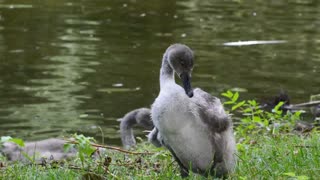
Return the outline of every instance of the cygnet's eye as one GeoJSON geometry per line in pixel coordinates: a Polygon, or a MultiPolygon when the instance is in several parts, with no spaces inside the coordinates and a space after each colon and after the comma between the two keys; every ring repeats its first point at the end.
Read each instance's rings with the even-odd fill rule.
{"type": "Polygon", "coordinates": [[[181,60],[179,60],[180,63],[183,67],[185,65],[185,61],[181,60]]]}

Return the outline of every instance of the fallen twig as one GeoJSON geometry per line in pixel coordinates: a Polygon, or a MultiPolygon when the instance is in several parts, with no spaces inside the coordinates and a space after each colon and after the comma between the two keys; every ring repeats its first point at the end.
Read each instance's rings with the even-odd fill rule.
{"type": "MultiPolygon", "coordinates": [[[[111,146],[107,145],[102,145],[94,143],[90,143],[90,145],[92,145],[94,147],[109,149],[114,150],[125,153],[129,154],[140,155],[150,155],[155,153],[152,152],[134,152],[125,150],[118,147],[111,146]]],[[[65,140],[69,143],[74,144],[80,144],[76,141],[70,140],[65,140]]]]}
{"type": "Polygon", "coordinates": [[[295,145],[294,147],[308,148],[316,148],[316,146],[304,145],[295,145]]]}
{"type": "Polygon", "coordinates": [[[312,101],[310,102],[303,103],[297,104],[293,104],[286,106],[285,107],[285,108],[290,109],[297,109],[310,107],[319,105],[320,103],[320,101],[312,101]]]}

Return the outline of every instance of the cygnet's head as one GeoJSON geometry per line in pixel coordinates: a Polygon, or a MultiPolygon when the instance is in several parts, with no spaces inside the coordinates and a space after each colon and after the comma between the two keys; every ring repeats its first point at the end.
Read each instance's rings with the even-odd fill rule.
{"type": "Polygon", "coordinates": [[[167,59],[171,67],[177,74],[179,76],[183,83],[183,87],[186,93],[190,98],[193,97],[193,90],[191,86],[191,74],[193,67],[194,56],[193,52],[188,46],[181,44],[173,44],[166,50],[167,59]]]}

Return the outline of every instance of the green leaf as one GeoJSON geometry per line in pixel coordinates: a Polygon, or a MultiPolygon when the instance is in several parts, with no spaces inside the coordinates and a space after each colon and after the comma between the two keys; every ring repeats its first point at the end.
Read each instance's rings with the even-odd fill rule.
{"type": "Polygon", "coordinates": [[[256,107],[257,106],[257,102],[254,100],[248,100],[248,102],[251,106],[256,107]]]}
{"type": "Polygon", "coordinates": [[[248,127],[248,129],[252,130],[253,129],[257,126],[254,124],[250,124],[248,127]]]}
{"type": "Polygon", "coordinates": [[[231,101],[228,101],[224,102],[224,104],[229,105],[229,104],[233,104],[235,103],[231,101]]]}
{"type": "Polygon", "coordinates": [[[232,92],[228,90],[226,93],[222,93],[221,95],[230,99],[232,98],[233,94],[232,92]]]}
{"type": "Polygon", "coordinates": [[[307,176],[297,176],[297,179],[300,180],[306,180],[311,179],[307,176]]]}
{"type": "Polygon", "coordinates": [[[21,139],[17,138],[13,138],[9,136],[2,136],[0,140],[0,143],[9,142],[15,143],[16,144],[21,147],[24,147],[24,141],[21,139]]]}
{"type": "Polygon", "coordinates": [[[84,156],[82,152],[79,152],[78,155],[80,159],[80,160],[83,164],[84,160],[84,156]]]}
{"type": "Polygon", "coordinates": [[[261,122],[261,118],[258,116],[254,116],[253,118],[253,122],[261,122]]]}
{"type": "Polygon", "coordinates": [[[237,109],[245,104],[245,101],[242,101],[236,104],[237,105],[232,106],[232,111],[236,110],[237,109]]]}
{"type": "Polygon", "coordinates": [[[91,156],[94,151],[95,153],[96,148],[95,148],[90,145],[88,145],[84,146],[81,150],[82,152],[88,156],[91,156]]]}
{"type": "Polygon", "coordinates": [[[245,109],[242,111],[245,113],[247,113],[252,111],[252,108],[249,107],[245,109]]]}
{"type": "Polygon", "coordinates": [[[242,180],[247,180],[247,177],[243,176],[240,176],[239,179],[242,180]]]}
{"type": "Polygon", "coordinates": [[[286,172],[288,173],[283,173],[283,175],[291,177],[296,177],[296,176],[294,172],[286,172]]]}
{"type": "Polygon", "coordinates": [[[24,147],[25,145],[23,140],[18,138],[12,138],[8,141],[11,142],[12,142],[16,144],[21,147],[24,147]]]}
{"type": "Polygon", "coordinates": [[[239,144],[236,145],[237,150],[240,151],[245,151],[245,149],[246,149],[244,144],[239,143],[239,144]]]}
{"type": "Polygon", "coordinates": [[[250,118],[243,118],[240,120],[244,123],[248,123],[251,122],[250,118]]]}
{"type": "Polygon", "coordinates": [[[279,102],[274,108],[275,113],[276,112],[279,111],[280,107],[285,103],[281,101],[282,102],[279,102]]]}
{"type": "Polygon", "coordinates": [[[298,112],[297,110],[294,114],[294,116],[298,119],[299,119],[302,113],[302,111],[300,109],[298,112]]]}
{"type": "Polygon", "coordinates": [[[69,150],[75,146],[74,144],[65,143],[63,147],[63,149],[65,153],[69,151],[69,150]]]}
{"type": "Polygon", "coordinates": [[[258,109],[258,111],[257,109],[255,113],[257,114],[261,114],[265,111],[258,109]]]}
{"type": "Polygon", "coordinates": [[[234,94],[232,98],[232,101],[235,102],[237,101],[239,97],[239,93],[238,92],[234,93],[234,94]]]}

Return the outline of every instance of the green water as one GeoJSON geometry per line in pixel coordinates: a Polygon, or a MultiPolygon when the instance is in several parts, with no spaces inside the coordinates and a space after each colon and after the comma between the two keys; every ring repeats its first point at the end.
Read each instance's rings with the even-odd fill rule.
{"type": "Polygon", "coordinates": [[[103,135],[105,143],[116,144],[120,143],[118,131],[119,124],[116,120],[132,109],[149,106],[159,92],[158,75],[163,52],[171,44],[177,42],[188,44],[196,53],[196,65],[193,76],[193,85],[200,87],[215,95],[232,88],[244,90],[241,94],[243,98],[263,99],[274,95],[282,88],[288,90],[293,102],[307,101],[310,95],[319,93],[320,77],[320,2],[314,1],[292,0],[288,1],[276,0],[265,1],[233,0],[174,1],[112,0],[48,0],[44,1],[34,0],[27,1],[19,0],[0,0],[0,136],[7,135],[32,140],[65,135],[76,132],[95,137],[100,141],[103,135]],[[281,40],[285,43],[241,46],[227,46],[223,43],[243,41],[260,41],[262,40],[281,40]]]}

